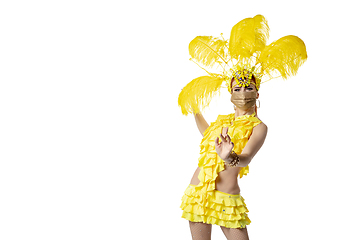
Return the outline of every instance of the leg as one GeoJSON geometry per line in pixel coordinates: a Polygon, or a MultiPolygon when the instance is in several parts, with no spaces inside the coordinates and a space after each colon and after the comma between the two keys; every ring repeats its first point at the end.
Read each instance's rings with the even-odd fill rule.
{"type": "Polygon", "coordinates": [[[224,234],[228,240],[249,240],[248,234],[246,226],[244,227],[246,228],[228,228],[221,226],[221,228],[224,234]]]}
{"type": "Polygon", "coordinates": [[[211,234],[212,226],[213,225],[200,222],[193,222],[189,221],[189,224],[192,237],[193,240],[211,240],[211,234]]]}

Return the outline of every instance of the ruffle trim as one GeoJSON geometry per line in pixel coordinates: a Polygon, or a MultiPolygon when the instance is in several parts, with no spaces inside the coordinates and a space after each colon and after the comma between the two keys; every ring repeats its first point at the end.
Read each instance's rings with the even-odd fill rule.
{"type": "MultiPolygon", "coordinates": [[[[244,200],[240,195],[231,195],[215,190],[215,180],[220,172],[225,169],[224,162],[216,153],[214,140],[221,132],[221,127],[229,127],[228,133],[234,143],[234,150],[237,154],[241,154],[242,150],[245,146],[252,132],[253,128],[262,122],[254,116],[254,114],[234,118],[235,114],[225,115],[219,115],[218,119],[209,126],[204,133],[204,137],[200,144],[200,154],[198,166],[201,168],[198,178],[201,182],[196,186],[189,186],[182,199],[181,207],[183,211],[182,217],[194,222],[202,222],[219,225],[230,228],[242,228],[251,223],[247,215],[248,210],[245,205],[244,200]]],[[[246,167],[240,168],[239,175],[240,178],[249,173],[249,166],[246,167]]]]}
{"type": "MultiPolygon", "coordinates": [[[[222,159],[218,158],[216,153],[214,140],[220,133],[222,127],[230,127],[232,122],[232,127],[230,128],[228,133],[231,137],[234,144],[234,151],[238,154],[240,154],[247,143],[250,136],[254,127],[261,123],[261,122],[258,118],[254,117],[255,113],[251,115],[247,115],[241,116],[235,118],[235,114],[234,113],[227,115],[219,115],[216,121],[209,126],[204,133],[204,137],[200,144],[200,155],[198,167],[203,168],[208,168],[216,166],[211,175],[208,170],[206,175],[202,169],[202,174],[206,176],[206,180],[203,178],[199,180],[205,184],[205,182],[210,182],[211,185],[213,185],[209,178],[215,180],[220,169],[221,172],[224,168],[224,163],[222,159]]],[[[241,178],[249,173],[249,165],[240,169],[238,176],[241,178]]]]}
{"type": "Polygon", "coordinates": [[[196,214],[190,213],[184,211],[182,215],[182,218],[186,219],[193,222],[202,222],[214,225],[215,224],[216,225],[223,226],[227,228],[245,228],[245,226],[250,224],[251,223],[250,219],[247,218],[247,215],[245,220],[230,221],[226,221],[212,217],[213,216],[201,216],[196,214]]]}
{"type": "Polygon", "coordinates": [[[248,174],[249,172],[249,166],[244,167],[240,168],[239,175],[238,173],[239,177],[240,178],[244,177],[243,176],[248,174]]]}
{"type": "Polygon", "coordinates": [[[182,217],[188,220],[195,222],[202,222],[210,224],[214,224],[222,226],[229,228],[243,228],[251,223],[250,219],[248,217],[247,212],[249,212],[246,206],[244,198],[240,195],[234,195],[223,193],[219,191],[215,190],[214,192],[215,193],[207,197],[206,201],[203,201],[202,196],[197,194],[195,187],[190,185],[186,190],[182,198],[181,208],[183,211],[182,217]]]}

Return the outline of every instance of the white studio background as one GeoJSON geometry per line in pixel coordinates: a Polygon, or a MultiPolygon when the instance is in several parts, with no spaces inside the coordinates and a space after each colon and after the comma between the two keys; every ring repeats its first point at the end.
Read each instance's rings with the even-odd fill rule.
{"type": "MultiPolygon", "coordinates": [[[[229,36],[232,26],[242,19],[260,14],[267,18],[270,28],[269,43],[286,35],[296,35],[303,39],[307,47],[308,61],[300,68],[297,76],[285,81],[275,79],[261,86],[259,117],[269,128],[265,144],[250,164],[250,173],[239,181],[241,192],[250,211],[249,216],[252,222],[248,229],[250,240],[275,239],[336,239],[359,240],[360,236],[357,230],[360,198],[357,192],[359,157],[357,150],[359,131],[358,102],[359,54],[357,30],[359,25],[356,1],[164,1],[67,1],[14,1],[0,2],[0,145],[0,240],[26,239],[191,239],[188,222],[181,218],[181,198],[197,166],[197,159],[201,138],[192,116],[183,116],[177,104],[177,97],[183,87],[191,80],[206,73],[189,60],[187,45],[196,35],[229,36]]],[[[203,114],[210,124],[219,115],[233,112],[230,96],[225,89],[203,114]]],[[[226,239],[219,227],[213,226],[213,239],[226,239]]]]}

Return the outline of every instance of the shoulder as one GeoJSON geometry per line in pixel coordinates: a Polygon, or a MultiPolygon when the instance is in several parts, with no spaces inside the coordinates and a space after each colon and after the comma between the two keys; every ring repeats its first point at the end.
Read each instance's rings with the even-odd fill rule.
{"type": "Polygon", "coordinates": [[[262,121],[261,120],[257,115],[255,117],[261,122],[255,126],[254,129],[256,128],[260,129],[268,131],[267,130],[267,125],[262,121]]]}
{"type": "Polygon", "coordinates": [[[267,125],[263,122],[260,123],[256,126],[253,128],[253,132],[258,134],[265,135],[267,134],[268,129],[267,125]]]}

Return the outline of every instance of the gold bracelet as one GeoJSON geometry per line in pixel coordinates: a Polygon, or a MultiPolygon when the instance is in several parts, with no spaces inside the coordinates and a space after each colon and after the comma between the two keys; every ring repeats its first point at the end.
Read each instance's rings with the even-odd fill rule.
{"type": "Polygon", "coordinates": [[[240,161],[240,157],[233,151],[229,156],[231,160],[229,163],[225,163],[229,166],[232,167],[236,167],[240,161]]]}

